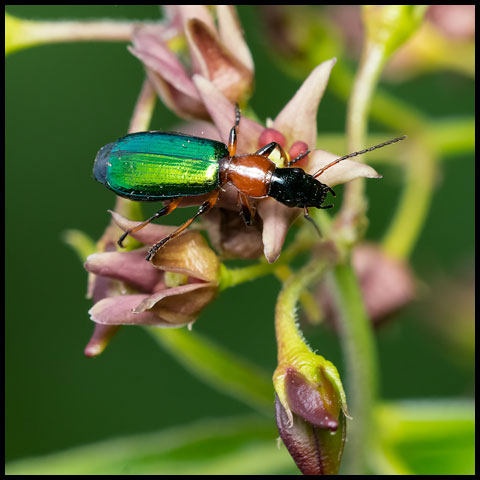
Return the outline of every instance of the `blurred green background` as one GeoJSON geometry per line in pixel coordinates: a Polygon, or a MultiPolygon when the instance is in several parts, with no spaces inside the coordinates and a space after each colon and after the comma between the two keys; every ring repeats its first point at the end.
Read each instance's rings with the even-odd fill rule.
{"type": "MultiPolygon", "coordinates": [[[[97,240],[110,218],[106,211],[114,205],[113,194],[95,182],[90,171],[98,148],[125,134],[144,76],[142,65],[126,49],[126,43],[79,43],[36,47],[10,55],[6,64],[6,460],[41,454],[120,435],[152,431],[209,417],[223,417],[251,411],[245,405],[217,392],[190,375],[140,328],[124,327],[99,358],[84,358],[83,350],[94,328],[87,314],[91,302],[85,299],[87,275],[74,252],[61,241],[62,231],[79,228],[97,240]]],[[[384,399],[474,396],[473,358],[468,351],[451,344],[436,327],[438,312],[432,308],[439,298],[448,300],[454,322],[456,310],[463,312],[471,304],[455,297],[455,289],[473,288],[474,236],[474,152],[442,158],[432,208],[411,259],[419,284],[419,299],[378,332],[382,395],[384,399]]],[[[269,276],[227,291],[205,310],[193,328],[272,372],[277,364],[273,324],[274,307],[280,283],[269,276]]],[[[410,103],[433,118],[474,114],[474,80],[454,73],[440,72],[424,75],[396,84],[382,82],[382,88],[410,103]]],[[[255,92],[250,104],[261,118],[274,117],[302,82],[282,72],[270,56],[257,8],[242,5],[238,10],[256,66],[255,92]]],[[[87,19],[93,18],[158,19],[156,6],[6,6],[10,14],[33,19],[87,19]]],[[[403,177],[400,169],[380,165],[383,181],[368,182],[370,228],[367,235],[371,240],[379,239],[396,207],[403,177]]],[[[319,132],[344,133],[346,106],[327,89],[317,118],[319,132]]],[[[306,333],[311,345],[343,371],[338,341],[328,330],[309,328],[306,333]]],[[[169,130],[178,119],[158,102],[151,128],[169,130]]],[[[177,211],[167,219],[173,225],[188,217],[188,210],[177,211]]],[[[392,133],[372,124],[372,130],[390,139],[392,133]]]]}

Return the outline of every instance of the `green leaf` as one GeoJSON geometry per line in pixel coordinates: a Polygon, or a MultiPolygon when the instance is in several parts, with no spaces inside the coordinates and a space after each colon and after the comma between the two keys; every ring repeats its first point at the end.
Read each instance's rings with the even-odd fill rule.
{"type": "Polygon", "coordinates": [[[276,474],[299,473],[292,460],[284,448],[278,448],[276,438],[278,434],[273,423],[254,417],[243,417],[232,419],[217,419],[203,420],[187,426],[175,427],[159,432],[115,439],[72,449],[64,452],[13,462],[6,466],[6,475],[163,475],[172,474],[179,475],[276,474]]]}
{"type": "MultiPolygon", "coordinates": [[[[426,401],[409,401],[384,404],[376,410],[381,447],[384,452],[388,452],[389,458],[384,460],[391,463],[392,458],[406,470],[413,474],[422,475],[472,475],[475,471],[475,433],[474,410],[473,402],[450,400],[426,401]]],[[[376,464],[375,473],[386,473],[382,467],[378,468],[380,463],[378,458],[372,462],[376,464]]]]}

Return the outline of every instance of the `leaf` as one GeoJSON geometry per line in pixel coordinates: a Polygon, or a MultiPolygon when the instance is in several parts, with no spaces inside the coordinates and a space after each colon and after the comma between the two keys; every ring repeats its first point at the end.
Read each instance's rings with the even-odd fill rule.
{"type": "MultiPolygon", "coordinates": [[[[392,453],[396,461],[412,474],[423,475],[473,475],[475,471],[475,433],[474,410],[473,402],[454,400],[420,401],[416,400],[384,404],[376,410],[379,427],[381,448],[389,454],[389,458],[384,458],[384,462],[392,462],[392,453]]],[[[376,473],[387,473],[376,468],[376,473]]],[[[377,459],[373,463],[383,463],[377,459]]]]}
{"type": "Polygon", "coordinates": [[[274,423],[249,416],[238,418],[201,420],[190,425],[170,428],[159,432],[114,439],[68,450],[64,452],[12,462],[6,466],[6,475],[163,475],[172,474],[179,475],[275,474],[298,473],[297,468],[284,448],[278,448],[276,439],[278,435],[274,423]]]}

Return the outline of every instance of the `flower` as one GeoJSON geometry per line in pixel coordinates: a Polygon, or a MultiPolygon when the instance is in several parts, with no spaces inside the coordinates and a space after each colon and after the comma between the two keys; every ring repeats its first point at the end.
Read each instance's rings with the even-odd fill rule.
{"type": "MultiPolygon", "coordinates": [[[[242,117],[239,130],[237,149],[237,154],[254,152],[270,141],[276,141],[282,145],[292,159],[309,147],[312,151],[304,161],[306,172],[313,174],[339,156],[325,151],[313,148],[316,144],[317,129],[316,124],[317,110],[327,84],[331,69],[337,60],[333,58],[322,63],[314,69],[294,96],[281,111],[274,120],[266,122],[268,128],[246,117],[242,117]]],[[[258,213],[263,222],[262,239],[265,256],[270,263],[274,262],[280,254],[289,226],[303,210],[296,208],[289,208],[273,199],[266,198],[258,201],[258,213]]],[[[218,130],[218,139],[226,142],[235,117],[235,108],[229,100],[213,83],[199,75],[194,75],[193,79],[202,100],[218,130]]],[[[331,187],[360,177],[379,178],[380,176],[374,169],[362,163],[349,160],[344,160],[323,173],[319,180],[331,187]]],[[[221,205],[236,209],[236,194],[227,187],[221,205]]]]}
{"type": "MultiPolygon", "coordinates": [[[[376,327],[413,301],[415,297],[414,280],[412,272],[406,263],[385,254],[378,246],[371,244],[360,244],[353,249],[352,256],[352,265],[358,277],[366,309],[370,318],[376,327]]],[[[322,283],[317,292],[317,297],[326,316],[335,326],[338,322],[336,310],[326,284],[322,283]]]]}
{"type": "Polygon", "coordinates": [[[253,80],[253,61],[249,50],[244,40],[241,28],[233,6],[216,6],[218,26],[216,26],[212,16],[205,5],[180,5],[167,8],[167,24],[155,26],[140,26],[133,34],[133,46],[129,48],[130,52],[143,62],[146,68],[147,75],[163,102],[181,118],[208,118],[208,114],[192,79],[192,74],[199,74],[208,79],[232,102],[242,102],[250,96],[253,80]],[[189,55],[190,64],[188,70],[181,62],[169,47],[168,42],[175,33],[184,34],[189,48],[189,55]]]}
{"type": "MultiPolygon", "coordinates": [[[[179,327],[192,324],[206,305],[214,299],[218,291],[218,273],[220,264],[217,257],[198,232],[189,231],[173,240],[153,257],[151,262],[145,262],[147,247],[125,252],[108,251],[93,254],[86,258],[85,269],[95,275],[94,290],[94,305],[89,312],[91,319],[99,325],[111,327],[121,325],[150,325],[162,327],[179,327]]],[[[151,244],[173,231],[175,227],[161,226],[151,224],[131,235],[141,243],[151,244]]],[[[96,352],[94,347],[105,342],[105,338],[112,330],[96,330],[87,350],[96,352]]],[[[136,224],[112,212],[113,220],[125,231],[136,224]]]]}
{"type": "Polygon", "coordinates": [[[281,362],[274,373],[274,383],[276,391],[276,420],[280,435],[290,454],[303,474],[331,475],[338,473],[346,436],[346,419],[347,414],[344,392],[335,366],[318,355],[309,352],[297,356],[297,358],[281,362]]]}

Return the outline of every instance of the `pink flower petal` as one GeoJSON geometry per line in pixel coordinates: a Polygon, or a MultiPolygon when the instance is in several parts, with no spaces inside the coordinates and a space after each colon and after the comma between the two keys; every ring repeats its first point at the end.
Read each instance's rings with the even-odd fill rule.
{"type": "Polygon", "coordinates": [[[220,36],[222,42],[237,59],[241,61],[244,66],[253,72],[254,64],[250,51],[244,38],[243,31],[239,22],[235,7],[232,5],[217,5],[216,8],[218,20],[218,28],[220,36]]]}
{"type": "Polygon", "coordinates": [[[94,332],[87,345],[84,350],[85,356],[90,357],[94,357],[102,353],[106,347],[113,336],[117,333],[120,328],[120,325],[112,325],[114,326],[107,325],[95,324],[94,332]]]}
{"type": "Polygon", "coordinates": [[[287,139],[287,144],[291,144],[295,141],[305,141],[311,149],[315,146],[317,134],[317,115],[318,107],[328,82],[331,70],[336,63],[336,59],[334,58],[322,63],[314,69],[290,101],[277,116],[272,127],[283,133],[287,139]]]}
{"type": "Polygon", "coordinates": [[[290,208],[280,203],[273,199],[264,199],[258,203],[258,212],[263,221],[263,229],[262,238],[264,246],[264,253],[269,263],[275,262],[278,258],[281,252],[286,235],[290,226],[293,221],[302,211],[297,208],[290,208]]]}
{"type": "Polygon", "coordinates": [[[183,123],[178,125],[173,128],[173,131],[176,131],[191,135],[210,139],[214,140],[221,141],[218,130],[211,122],[200,120],[194,120],[192,121],[183,123]]]}
{"type": "Polygon", "coordinates": [[[199,96],[194,84],[181,63],[173,53],[162,40],[160,33],[160,27],[144,26],[136,30],[133,37],[133,47],[128,47],[130,52],[140,60],[146,67],[147,75],[157,93],[168,107],[181,117],[186,118],[194,117],[199,118],[207,118],[208,116],[199,96]]]}
{"type": "MultiPolygon", "coordinates": [[[[235,106],[216,88],[214,84],[205,78],[199,75],[194,75],[193,80],[206,107],[219,132],[220,138],[227,144],[230,131],[234,124],[235,120],[235,106]]],[[[240,123],[237,149],[237,153],[251,153],[257,150],[258,139],[265,127],[247,118],[242,116],[240,123]]]]}
{"type": "Polygon", "coordinates": [[[186,23],[193,18],[200,20],[212,30],[215,30],[215,26],[213,18],[208,9],[205,5],[178,5],[178,10],[182,18],[184,29],[186,23]]]}
{"type": "MultiPolygon", "coordinates": [[[[346,183],[357,178],[363,177],[368,178],[382,178],[382,176],[371,167],[363,163],[347,159],[342,161],[328,169],[317,178],[321,182],[331,187],[340,184],[346,183]]],[[[331,153],[321,150],[314,150],[310,155],[310,160],[308,168],[308,173],[313,174],[339,157],[331,153]]]]}
{"type": "Polygon", "coordinates": [[[159,281],[162,275],[160,271],[152,266],[150,263],[145,261],[146,249],[140,249],[127,252],[118,252],[96,253],[91,255],[86,259],[85,266],[86,270],[96,275],[112,278],[123,282],[143,292],[151,292],[159,281]]]}
{"type": "Polygon", "coordinates": [[[149,297],[146,295],[137,294],[139,295],[123,295],[106,298],[96,303],[89,311],[90,317],[94,322],[105,325],[154,325],[161,324],[163,321],[151,312],[133,313],[133,309],[144,299],[149,297]]]}
{"type": "Polygon", "coordinates": [[[140,28],[135,31],[133,38],[133,47],[128,47],[130,52],[144,63],[149,68],[159,75],[178,90],[193,98],[198,97],[195,86],[185,71],[183,66],[172,51],[148,28],[140,28]]]}

